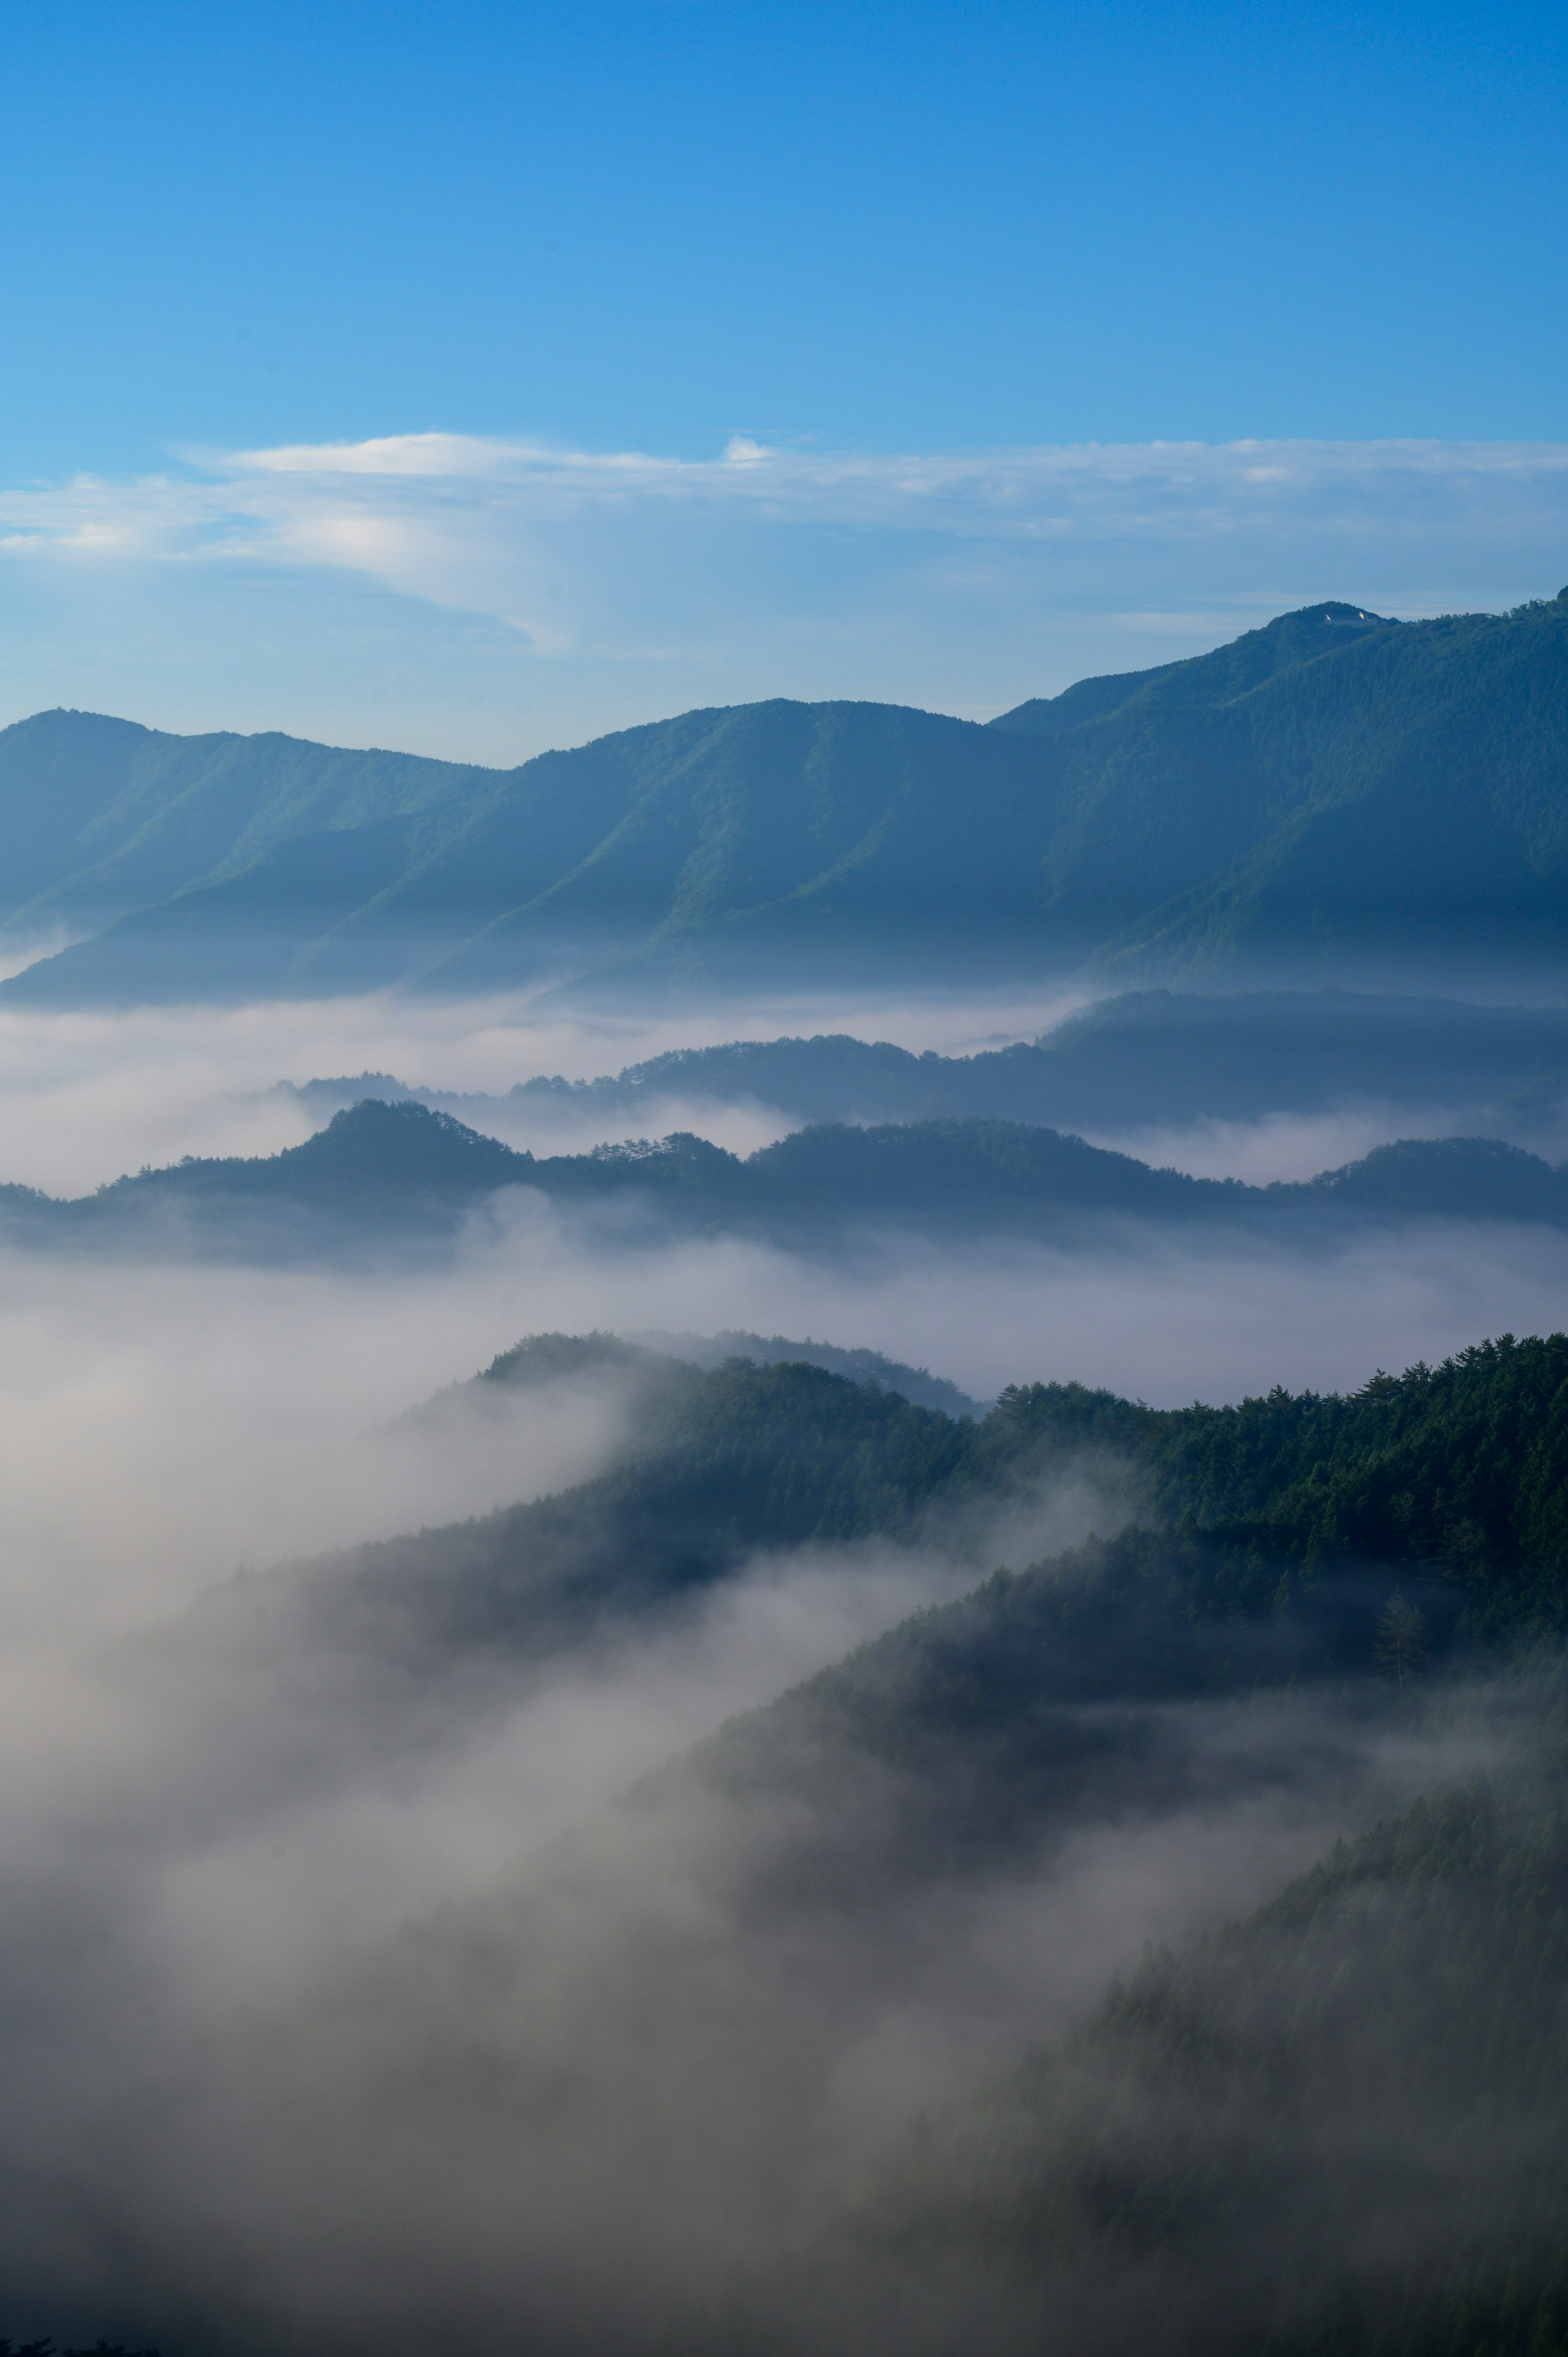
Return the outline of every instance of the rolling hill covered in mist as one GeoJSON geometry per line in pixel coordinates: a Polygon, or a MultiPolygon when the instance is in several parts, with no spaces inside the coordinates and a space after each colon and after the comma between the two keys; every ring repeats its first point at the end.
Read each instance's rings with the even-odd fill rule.
{"type": "MultiPolygon", "coordinates": [[[[1284,1661],[1301,1673],[1373,1663],[1377,1609],[1395,1585],[1420,1601],[1427,1622],[1423,1653],[1568,1628],[1568,1338],[1487,1342],[1441,1366],[1376,1377],[1350,1396],[1273,1393],[1230,1406],[1157,1410],[1069,1382],[1011,1385],[983,1418],[955,1417],[807,1362],[731,1358],[709,1369],[604,1337],[536,1337],[497,1361],[482,1380],[510,1388],[596,1366],[642,1376],[642,1407],[618,1465],[574,1491],[290,1568],[288,1585],[322,1631],[424,1632],[437,1646],[554,1647],[614,1611],[666,1611],[687,1588],[733,1577],[758,1547],[918,1538],[935,1523],[967,1554],[993,1543],[992,1514],[1068,1469],[1095,1469],[1105,1484],[1099,1510],[1132,1531],[1091,1545],[1068,1581],[1055,1569],[1000,1575],[969,1598],[892,1633],[778,1707],[879,1725],[901,1726],[914,1702],[889,1704],[912,1661],[920,1691],[932,1661],[966,1659],[964,1676],[943,1671],[961,1735],[972,1706],[994,1731],[1008,1694],[1026,1711],[1048,1681],[1077,1695],[1224,1686],[1284,1661]]],[[[245,1610],[263,1575],[249,1575],[211,1609],[245,1610]]]]}
{"type": "Polygon", "coordinates": [[[499,1392],[516,1396],[573,1374],[602,1374],[607,1367],[619,1367],[639,1379],[662,1372],[668,1361],[712,1371],[727,1359],[745,1358],[765,1367],[782,1362],[804,1363],[903,1395],[914,1405],[936,1408],[951,1417],[983,1415],[985,1409],[949,1380],[866,1348],[846,1348],[808,1339],[767,1336],[733,1329],[707,1336],[691,1331],[647,1330],[621,1338],[596,1331],[585,1337],[558,1335],[532,1336],[500,1356],[468,1383],[457,1384],[416,1415],[428,1415],[430,1408],[499,1392]]]}
{"type": "Polygon", "coordinates": [[[1564,2173],[1568,1552],[1568,1337],[1492,1341],[1338,1397],[1274,1391],[1231,1407],[1159,1411],[1073,1383],[1016,1384],[977,1423],[800,1363],[683,1366],[604,1338],[531,1337],[488,1374],[522,1395],[564,1370],[641,1368],[644,1405],[607,1471],[573,1490],[451,1527],[235,1577],[135,1653],[168,1727],[207,1684],[222,1693],[226,1751],[197,1819],[202,1840],[241,1760],[265,1824],[273,1775],[327,1811],[433,1739],[443,1693],[480,1724],[532,1685],[605,1674],[629,1643],[668,1643],[792,1549],[847,1574],[854,1548],[945,1559],[961,1586],[680,1754],[506,1872],[493,1890],[387,1936],[309,1988],[164,2054],[136,2021],[134,2136],[107,2106],[31,2195],[32,2245],[0,2229],[11,2298],[57,2298],[84,2184],[98,2310],[184,2357],[268,2347],[361,2347],[382,2322],[461,2346],[850,2352],[876,2317],[882,2345],[918,2357],[1038,2349],[1212,2352],[1551,2351],[1568,2329],[1568,2278],[1556,2206],[1564,2173]],[[1055,1975],[1069,1910],[1107,1905],[1107,1878],[1149,1878],[1149,1842],[1182,1860],[1220,1838],[1220,1887],[1246,1887],[1262,1811],[1316,1824],[1315,1805],[1356,1835],[1183,1954],[1129,1953],[1100,2004],[1066,2000],[1055,1975]],[[1067,1486],[1087,1497],[1101,1535],[992,1571],[1067,1486]],[[201,2231],[215,2185],[242,2191],[220,2238],[201,2231]],[[1396,1758],[1402,1805],[1366,1825],[1396,1758]],[[927,2100],[915,2055],[950,2055],[927,2100]]]}
{"type": "Polygon", "coordinates": [[[815,1125],[743,1157],[688,1133],[545,1157],[516,1150],[417,1102],[370,1100],[338,1114],[311,1139],[268,1157],[195,1159],[125,1177],[81,1198],[59,1200],[22,1186],[0,1187],[0,1226],[20,1244],[106,1243],[156,1250],[272,1254],[367,1252],[448,1236],[513,1189],[533,1191],[567,1214],[611,1223],[603,1237],[624,1244],[680,1232],[741,1234],[792,1246],[913,1232],[952,1241],[992,1233],[1070,1241],[1089,1222],[1109,1219],[1272,1234],[1305,1243],[1369,1224],[1436,1219],[1568,1225],[1568,1169],[1498,1139],[1402,1140],[1303,1183],[1196,1178],[1036,1125],[972,1119],[878,1125],[815,1125]]]}
{"type": "Polygon", "coordinates": [[[980,726],[897,706],[775,703],[686,714],[496,772],[380,752],[346,753],[275,736],[177,738],[98,716],[46,712],[0,733],[0,830],[11,846],[0,916],[13,936],[91,933],[0,985],[0,996],[28,1006],[317,994],[407,982],[462,994],[597,974],[609,990],[769,980],[820,986],[850,979],[1065,973],[1084,963],[1182,968],[1239,959],[1384,963],[1402,957],[1559,965],[1568,946],[1568,597],[1510,613],[1399,624],[1334,603],[1288,615],[1208,656],[1075,687],[980,726]]]}

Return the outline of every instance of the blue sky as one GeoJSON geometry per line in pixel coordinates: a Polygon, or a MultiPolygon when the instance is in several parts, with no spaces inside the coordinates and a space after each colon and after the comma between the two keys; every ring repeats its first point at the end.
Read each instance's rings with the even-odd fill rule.
{"type": "Polygon", "coordinates": [[[0,14],[0,720],[55,701],[108,705],[169,726],[273,725],[503,759],[681,705],[769,692],[901,696],[981,713],[1077,675],[1211,644],[1278,602],[1338,593],[1412,611],[1553,592],[1568,576],[1561,446],[1568,371],[1568,15],[1542,8],[735,6],[650,0],[646,5],[519,7],[9,7],[0,14]],[[1290,498],[1260,502],[1258,465],[1109,458],[1060,500],[1064,452],[1281,444],[1290,498]],[[370,444],[395,453],[388,465],[275,456],[370,444]]]}

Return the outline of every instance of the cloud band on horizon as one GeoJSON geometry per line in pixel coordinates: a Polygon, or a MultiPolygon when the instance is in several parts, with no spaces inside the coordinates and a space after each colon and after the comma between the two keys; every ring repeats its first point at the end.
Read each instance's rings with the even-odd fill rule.
{"type": "Polygon", "coordinates": [[[430,748],[502,758],[683,705],[778,693],[915,701],[979,716],[1095,670],[1134,668],[1212,644],[1285,607],[1335,595],[1410,615],[1552,594],[1568,570],[1568,444],[1404,441],[1100,445],[908,455],[775,447],[738,435],[712,460],[564,449],[524,440],[424,432],[367,440],[190,454],[164,473],[121,482],[91,475],[0,492],[0,601],[12,643],[0,680],[6,720],[49,701],[95,701],[92,690],[50,696],[55,678],[165,675],[163,726],[256,723],[318,727],[328,643],[336,638],[338,729],[362,735],[392,705],[430,748]],[[221,627],[263,615],[271,658],[261,663],[221,627]],[[156,630],[159,613],[184,651],[174,663],[156,630]]]}

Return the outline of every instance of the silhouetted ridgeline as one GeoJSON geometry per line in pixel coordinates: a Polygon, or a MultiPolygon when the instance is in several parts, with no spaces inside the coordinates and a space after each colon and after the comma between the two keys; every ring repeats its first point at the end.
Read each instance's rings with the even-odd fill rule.
{"type": "Polygon", "coordinates": [[[557,973],[690,985],[787,973],[798,985],[894,974],[1064,973],[1084,961],[1180,967],[1241,958],[1383,962],[1410,955],[1561,964],[1568,946],[1568,838],[1561,823],[1568,754],[1568,600],[1403,625],[1331,604],[1284,617],[1216,653],[1023,705],[988,727],[895,706],[778,703],[688,714],[499,771],[302,744],[282,737],[174,738],[93,715],[45,713],[0,734],[0,827],[15,848],[1,917],[19,935],[89,926],[93,934],[0,985],[0,995],[23,1005],[219,997],[363,988],[411,978],[449,991],[495,990],[557,973]]]}
{"type": "Polygon", "coordinates": [[[115,1241],[154,1249],[254,1252],[373,1250],[399,1240],[440,1239],[509,1189],[534,1189],[564,1211],[616,1218],[620,1236],[696,1227],[802,1243],[865,1230],[914,1230],[954,1238],[987,1232],[1067,1238],[1103,1218],[1247,1229],[1307,1239],[1369,1222],[1439,1218],[1568,1224],[1568,1170],[1496,1139],[1455,1139],[1396,1143],[1308,1182],[1252,1187],[1239,1181],[1193,1178],[1042,1127],[978,1119],[862,1128],[823,1125],[796,1133],[744,1158],[689,1134],[544,1158],[516,1151],[417,1103],[369,1101],[340,1114],[307,1142],[269,1157],[192,1160],[115,1181],[88,1197],[59,1201],[22,1187],[0,1188],[0,1216],[12,1241],[30,1243],[115,1241]]]}
{"type": "Polygon", "coordinates": [[[279,1089],[324,1114],[371,1097],[416,1100],[475,1124],[534,1107],[636,1127],[668,1102],[764,1103],[801,1123],[905,1122],[980,1117],[1088,1129],[1322,1111],[1362,1100],[1466,1115],[1481,1134],[1526,1136],[1561,1117],[1568,1094],[1568,1013],[1558,1008],[1483,1006],[1450,999],[1369,995],[1343,990],[1240,992],[1221,996],[1164,991],[1124,993],[1065,1021],[1036,1041],[950,1057],[835,1034],[674,1050],[592,1082],[536,1077],[499,1098],[408,1086],[384,1072],[319,1080],[279,1089]]]}

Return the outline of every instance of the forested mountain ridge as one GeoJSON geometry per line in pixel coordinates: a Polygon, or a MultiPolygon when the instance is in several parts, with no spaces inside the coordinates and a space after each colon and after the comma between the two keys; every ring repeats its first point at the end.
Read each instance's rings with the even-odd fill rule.
{"type": "MultiPolygon", "coordinates": [[[[198,1670],[221,1675],[225,1749],[209,1781],[270,1742],[286,1789],[349,1796],[461,1706],[466,1730],[708,1625],[802,1545],[831,1576],[942,1554],[967,1586],[1058,1480],[1095,1484],[1102,1537],[982,1578],[708,1735],[514,1860],[494,1884],[396,1925],[294,2007],[254,2008],[224,2040],[217,2095],[187,2074],[136,2086],[135,2150],[153,2099],[166,2132],[144,2166],[167,2186],[166,2153],[298,2155],[308,2122],[361,2106],[414,2192],[483,2193],[504,2298],[545,2261],[525,2237],[566,2156],[588,2190],[583,2266],[602,2281],[611,2203],[636,2194],[677,2249],[691,2198],[762,2200],[764,2222],[714,2290],[709,2244],[652,2319],[593,2334],[593,2345],[848,2355],[874,2314],[900,2357],[1037,2351],[1256,2353],[1552,2352],[1566,2328],[1560,2227],[1564,2065],[1562,1633],[1568,1615],[1568,1541],[1558,1507],[1568,1414],[1568,1336],[1497,1340],[1337,1398],[1273,1392],[1230,1407],[1160,1412],[1074,1385],[1017,1385],[978,1424],[801,1364],[657,1370],[639,1424],[597,1480],[475,1521],[234,1577],[136,1652],[167,1712],[198,1670]],[[1065,1910],[1162,1846],[1183,1869],[1196,1823],[1245,1851],[1273,1798],[1287,1819],[1323,1784],[1328,1853],[1220,1933],[1073,2004],[1074,2040],[1047,2007],[1065,1910]],[[960,2070],[848,2149],[880,2084],[854,2066],[940,2042],[950,2025],[960,2070]],[[1331,1844],[1369,1789],[1357,1760],[1399,1760],[1408,1797],[1369,1837],[1331,1844]],[[1495,1762],[1408,1801],[1410,1768],[1477,1753],[1495,1762]],[[1009,1990],[1000,2050],[988,2007],[1009,1990]]],[[[126,2268],[134,2328],[184,2352],[269,2345],[270,2271],[231,2331],[226,2281],[126,2268]]],[[[488,1375],[500,1388],[628,1364],[613,1339],[544,1335],[501,1354],[488,1375]]],[[[488,2239],[440,2288],[443,2332],[483,2348],[488,2239]]],[[[351,2177],[334,2150],[306,2198],[335,2256],[351,2177]]],[[[133,2260],[167,2215],[156,2198],[122,2233],[133,2260]]],[[[588,2346],[545,2314],[531,2346],[588,2346]]]]}
{"type": "MultiPolygon", "coordinates": [[[[948,1380],[868,1349],[726,1329],[714,1334],[650,1329],[620,1337],[596,1330],[585,1336],[534,1335],[500,1355],[478,1375],[448,1388],[436,1398],[452,1403],[488,1391],[513,1394],[575,1376],[596,1378],[608,1369],[638,1379],[671,1362],[709,1371],[739,1357],[765,1367],[786,1362],[808,1365],[898,1394],[916,1405],[934,1407],[952,1418],[984,1415],[986,1409],[948,1380]]],[[[425,1415],[435,1401],[413,1414],[425,1415]]]]}
{"type": "Polygon", "coordinates": [[[1337,1398],[1274,1393],[1231,1408],[1154,1412],[1072,1386],[1024,1386],[1006,1394],[937,1492],[989,1488],[1083,1457],[1144,1480],[1135,1527],[1034,1569],[998,1573],[971,1596],[907,1623],[717,1736],[633,1797],[633,1808],[671,1808],[693,1783],[746,1812],[789,1793],[814,1829],[781,1870],[824,1908],[896,1907],[911,1880],[996,1872],[1009,1857],[1049,1858],[1060,1827],[1144,1809],[1152,1779],[1175,1810],[1214,1775],[1180,1710],[1235,1704],[1234,1742],[1262,1691],[1334,1675],[1342,1710],[1381,1712],[1409,1738],[1444,1729],[1443,1671],[1502,1644],[1487,1703],[1509,1728],[1503,1771],[1475,1770],[1329,1857],[1256,1913],[1180,1958],[1151,1954],[1073,2043],[990,2078],[968,2109],[924,2121],[858,2222],[892,2265],[961,2270],[967,2322],[933,2346],[1031,2347],[1043,2317],[1076,2348],[1292,2352],[1555,2350],[1568,2331],[1568,2288],[1560,2227],[1568,2031],[1563,1970],[1568,1872],[1563,1827],[1568,1532],[1561,1518],[1568,1411],[1568,1340],[1495,1341],[1337,1398]]]}
{"type": "Polygon", "coordinates": [[[299,745],[284,737],[174,739],[81,714],[42,715],[0,735],[0,819],[21,845],[0,904],[13,931],[123,912],[106,930],[0,985],[0,993],[29,1004],[325,991],[413,980],[451,991],[507,987],[557,973],[668,984],[785,974],[818,982],[913,971],[1063,973],[1091,958],[1184,965],[1248,956],[1362,958],[1440,949],[1453,957],[1562,959],[1568,944],[1568,599],[1513,612],[1401,625],[1333,604],[1286,616],[1215,653],[1117,681],[1095,681],[983,726],[896,706],[777,702],[682,716],[497,772],[299,745]]]}
{"type": "MultiPolygon", "coordinates": [[[[987,1701],[988,1682],[1063,1677],[1074,1696],[1171,1687],[1171,1659],[1207,1663],[1201,1684],[1234,1682],[1228,1637],[1239,1631],[1249,1679],[1272,1658],[1295,1667],[1372,1666],[1372,1612],[1400,1578],[1427,1601],[1434,1642],[1474,1645],[1568,1628],[1568,1336],[1498,1340],[1340,1396],[1276,1392],[1231,1406],[1156,1410],[1070,1383],[1012,1386],[978,1423],[803,1363],[732,1360],[711,1371],[655,1359],[636,1437],[615,1469],[576,1489],[460,1524],[338,1553],[307,1583],[326,1620],[441,1631],[443,1642],[553,1643],[608,1609],[651,1610],[729,1574],[757,1547],[918,1538],[934,1515],[986,1545],[991,1510],[1068,1472],[1093,1469],[1111,1520],[1138,1527],[1064,1564],[1000,1575],[972,1597],[895,1631],[785,1704],[831,1694],[838,1717],[875,1691],[881,1717],[910,1663],[966,1661],[961,1685],[997,1725],[1001,1687],[987,1701]],[[1079,1634],[1052,1655],[1051,1627],[1079,1634]],[[1217,1634],[1188,1642],[1199,1623],[1217,1634]]],[[[520,1349],[529,1364],[619,1367],[625,1346],[545,1337],[520,1349]]],[[[510,1353],[490,1373],[505,1382],[510,1353]]]]}
{"type": "MultiPolygon", "coordinates": [[[[1497,1341],[1335,1399],[1275,1393],[1232,1408],[1157,1412],[1072,1386],[1020,1386],[980,1426],[949,1420],[811,1368],[735,1365],[680,1377],[623,1464],[596,1483],[474,1523],[242,1579],[207,1608],[208,1633],[303,1631],[314,1663],[392,1631],[401,1659],[541,1658],[628,1620],[671,1615],[772,1545],[971,1537],[983,1566],[987,1508],[1090,1465],[1133,1526],[918,1614],[639,1782],[617,1811],[610,1857],[656,1846],[703,1806],[731,1813],[747,1838],[703,1886],[812,1973],[813,1940],[1027,1863],[1036,1876],[1082,1826],[1213,1803],[1217,1781],[1300,1778],[1302,1730],[1271,1753],[1259,1696],[1329,1689],[1348,1718],[1410,1737],[1420,1724],[1388,1663],[1390,1612],[1414,1616],[1407,1661],[1430,1684],[1489,1645],[1506,1686],[1512,1647],[1562,1631],[1568,1609],[1568,1534],[1541,1505],[1560,1485],[1568,1404],[1568,1338],[1497,1341]],[[1450,1543],[1460,1504],[1479,1533],[1450,1543]]],[[[1384,2346],[1330,2319],[1352,2293],[1365,2319],[1423,2321],[1412,2352],[1446,2351],[1456,2314],[1522,2319],[1521,2352],[1560,2283],[1545,2204],[1523,2198],[1539,2145],[1513,2131],[1556,2122],[1563,2075],[1563,1844],[1547,1759],[1508,1789],[1472,1779],[1335,1856],[1251,1921],[1178,1963],[1158,1957],[1112,1996],[1078,2045],[993,2075],[971,2107],[928,2120],[854,2223],[897,2266],[963,2269],[965,2332],[1008,2352],[1016,2311],[1083,2318],[1082,2347],[1122,2348],[1115,2317],[1135,2316],[1138,2345],[1179,2350],[1384,2346]],[[1414,2227],[1413,2258],[1377,2238],[1390,2208],[1414,2227]]],[[[711,1917],[673,1927],[660,1908],[647,1960],[660,1986],[702,1965],[711,1917]]],[[[532,1953],[542,1931],[525,1897],[480,1911],[485,1954],[532,1953]]],[[[571,1837],[549,1903],[571,1909],[600,1885],[605,1851],[571,1837]]],[[[1518,1731],[1533,1743],[1540,1705],[1521,1684],[1518,1731]]],[[[976,2344],[954,2325],[940,2352],[976,2344]]]]}
{"type": "Polygon", "coordinates": [[[904,1230],[956,1239],[986,1233],[1060,1236],[1103,1219],[1228,1228],[1307,1241],[1373,1223],[1440,1219],[1568,1225],[1568,1170],[1503,1141],[1461,1138],[1398,1142],[1306,1182],[1267,1184],[1190,1177],[1036,1125],[972,1119],[868,1126],[814,1125],[743,1157],[688,1133],[543,1157],[512,1148],[419,1103],[367,1101],[341,1113],[306,1143],[267,1157],[195,1159],[120,1178],[86,1197],[59,1200],[21,1186],[0,1187],[0,1222],[17,1243],[104,1242],[209,1252],[374,1251],[407,1239],[448,1237],[508,1189],[535,1189],[569,1215],[611,1211],[656,1234],[676,1229],[756,1234],[788,1245],[904,1230]]]}
{"type": "Polygon", "coordinates": [[[312,744],[273,732],[246,737],[228,731],[185,737],[95,714],[56,709],[0,729],[0,809],[4,828],[2,920],[17,931],[115,917],[199,886],[216,886],[243,873],[290,839],[384,826],[470,801],[492,775],[478,768],[378,750],[350,751],[312,744]]]}
{"type": "MultiPolygon", "coordinates": [[[[234,875],[193,872],[179,897],[122,917],[106,933],[16,977],[13,996],[200,996],[229,960],[244,989],[258,987],[270,958],[271,987],[319,992],[417,975],[444,989],[493,988],[619,957],[660,936],[677,945],[776,922],[791,942],[854,956],[859,925],[875,971],[879,933],[906,952],[923,928],[949,921],[961,933],[997,902],[996,849],[1036,829],[1036,763],[1027,748],[990,736],[976,725],[892,706],[776,703],[684,715],[473,779],[468,791],[442,808],[282,841],[234,875]]],[[[1027,887],[1003,884],[1016,923],[1027,913],[1027,887]]]]}

